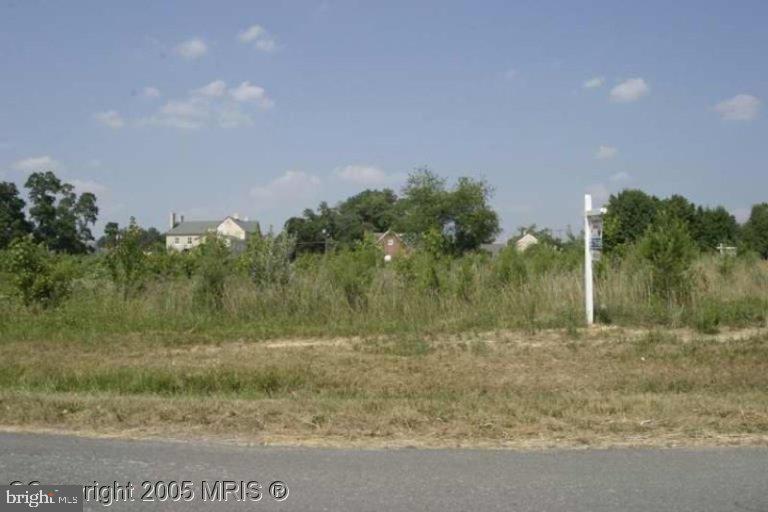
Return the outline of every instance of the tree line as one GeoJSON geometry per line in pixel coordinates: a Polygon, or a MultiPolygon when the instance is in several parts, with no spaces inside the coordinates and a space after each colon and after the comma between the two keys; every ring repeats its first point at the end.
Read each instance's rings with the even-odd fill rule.
{"type": "Polygon", "coordinates": [[[618,251],[637,242],[651,229],[658,224],[677,223],[700,251],[714,251],[720,244],[737,247],[741,251],[754,251],[764,258],[768,258],[768,203],[761,203],[753,206],[748,220],[741,226],[735,217],[722,206],[712,207],[696,205],[681,195],[673,195],[667,198],[659,198],[636,189],[627,189],[610,196],[607,205],[607,213],[604,219],[604,248],[607,253],[618,251]]]}
{"type": "MultiPolygon", "coordinates": [[[[290,217],[283,230],[296,241],[296,254],[325,252],[330,249],[352,247],[364,239],[367,233],[383,232],[390,229],[403,234],[411,245],[428,243],[441,252],[457,255],[476,250],[483,244],[492,242],[501,231],[498,215],[490,205],[493,189],[485,180],[462,176],[453,184],[427,168],[420,168],[411,173],[399,195],[391,189],[365,190],[332,206],[323,201],[316,209],[306,209],[301,216],[290,217]]],[[[31,173],[25,183],[29,205],[13,182],[0,182],[0,250],[7,248],[14,239],[31,236],[35,242],[54,252],[76,254],[86,253],[97,247],[107,250],[114,248],[127,231],[115,222],[106,223],[103,237],[95,242],[92,230],[99,212],[96,196],[91,192],[76,193],[73,186],[49,171],[31,173]]],[[[755,252],[768,259],[768,202],[753,205],[748,221],[742,225],[722,206],[713,207],[697,205],[681,195],[660,198],[636,189],[628,189],[609,197],[604,226],[604,249],[609,253],[634,244],[655,224],[672,219],[677,220],[699,250],[712,252],[721,244],[755,252]]],[[[156,228],[140,228],[132,220],[131,225],[143,250],[163,248],[163,236],[156,228]]],[[[559,240],[548,230],[538,230],[534,225],[520,230],[531,232],[549,244],[562,247],[564,243],[575,243],[578,238],[570,234],[567,240],[559,240]]]]}

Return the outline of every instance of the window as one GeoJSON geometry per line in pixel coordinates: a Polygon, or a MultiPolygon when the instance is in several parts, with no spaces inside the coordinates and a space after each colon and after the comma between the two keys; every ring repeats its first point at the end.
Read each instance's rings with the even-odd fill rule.
{"type": "Polygon", "coordinates": [[[394,240],[395,239],[391,238],[389,240],[388,238],[387,245],[390,246],[394,246],[394,240]]]}
{"type": "Polygon", "coordinates": [[[192,238],[190,235],[187,240],[187,244],[192,244],[192,238]]]}
{"type": "Polygon", "coordinates": [[[179,244],[180,242],[180,241],[179,237],[175,237],[174,242],[174,244],[179,244]]]}

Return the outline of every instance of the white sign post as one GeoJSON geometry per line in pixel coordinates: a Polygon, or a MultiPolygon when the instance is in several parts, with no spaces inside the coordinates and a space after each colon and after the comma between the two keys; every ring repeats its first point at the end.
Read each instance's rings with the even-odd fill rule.
{"type": "Polygon", "coordinates": [[[586,193],[584,204],[584,222],[585,260],[584,279],[586,321],[588,326],[593,325],[594,321],[594,291],[593,268],[593,261],[600,259],[602,248],[602,217],[606,210],[602,209],[595,212],[592,208],[592,196],[586,193]]]}

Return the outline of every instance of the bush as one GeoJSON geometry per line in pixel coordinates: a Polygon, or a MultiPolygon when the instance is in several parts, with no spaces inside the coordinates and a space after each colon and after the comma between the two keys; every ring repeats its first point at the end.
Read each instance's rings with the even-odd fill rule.
{"type": "Polygon", "coordinates": [[[204,242],[195,249],[197,260],[198,268],[193,290],[193,300],[196,306],[202,309],[217,311],[222,309],[225,289],[225,284],[228,272],[227,265],[230,254],[229,249],[223,240],[214,235],[209,235],[204,242]]]}
{"type": "Polygon", "coordinates": [[[510,284],[516,287],[520,287],[528,281],[528,270],[522,255],[514,245],[508,245],[498,255],[494,263],[494,276],[496,285],[502,287],[510,284]]]}
{"type": "Polygon", "coordinates": [[[654,296],[668,300],[687,297],[690,290],[690,271],[695,255],[695,244],[683,222],[679,219],[662,212],[654,223],[649,228],[639,243],[639,254],[649,266],[651,283],[651,290],[654,296]]]}
{"type": "Polygon", "coordinates": [[[366,293],[372,283],[378,263],[383,260],[380,250],[374,244],[363,242],[353,249],[343,249],[327,257],[329,272],[330,270],[331,283],[342,291],[350,308],[357,310],[365,309],[367,305],[366,293]]]}
{"type": "Polygon", "coordinates": [[[295,237],[286,233],[275,236],[270,233],[264,237],[258,236],[251,238],[246,251],[241,257],[240,264],[248,274],[253,282],[259,286],[275,285],[284,286],[288,284],[291,273],[290,259],[295,249],[296,241],[295,237]]]}
{"type": "Polygon", "coordinates": [[[12,275],[12,282],[17,294],[21,299],[25,306],[39,305],[45,308],[58,305],[70,292],[72,277],[58,263],[55,256],[46,249],[44,245],[34,243],[28,236],[14,240],[9,247],[6,264],[12,275]]]}
{"type": "Polygon", "coordinates": [[[141,229],[132,221],[128,228],[124,230],[117,244],[108,254],[106,260],[112,279],[116,286],[122,293],[123,299],[126,299],[141,288],[146,258],[140,244],[141,229]]]}

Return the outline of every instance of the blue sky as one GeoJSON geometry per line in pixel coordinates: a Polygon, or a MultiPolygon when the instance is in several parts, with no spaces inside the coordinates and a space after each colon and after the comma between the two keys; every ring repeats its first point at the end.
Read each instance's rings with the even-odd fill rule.
{"type": "Polygon", "coordinates": [[[495,188],[494,204],[508,233],[529,222],[560,229],[570,224],[577,229],[584,191],[593,192],[598,202],[623,187],[638,187],[663,196],[680,192],[699,204],[723,204],[742,218],[751,204],[768,200],[767,129],[764,104],[768,97],[768,3],[760,1],[531,2],[352,2],[333,0],[278,2],[62,2],[29,0],[0,2],[0,179],[23,182],[28,172],[49,167],[81,189],[98,193],[103,221],[137,218],[141,224],[165,228],[170,210],[186,214],[187,219],[217,218],[235,212],[280,228],[286,219],[323,200],[334,202],[367,187],[400,187],[409,170],[424,165],[451,179],[464,175],[486,178],[495,188]]]}

